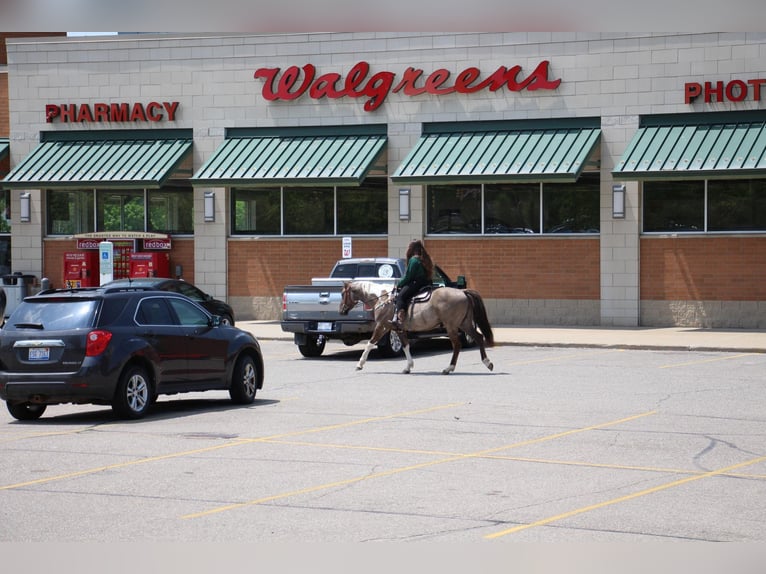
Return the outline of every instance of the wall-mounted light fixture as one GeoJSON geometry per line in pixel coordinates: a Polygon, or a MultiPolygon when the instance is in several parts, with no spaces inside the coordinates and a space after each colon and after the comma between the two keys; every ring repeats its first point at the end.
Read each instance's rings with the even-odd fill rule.
{"type": "Polygon", "coordinates": [[[410,188],[399,188],[399,220],[410,220],[410,188]]]}
{"type": "Polygon", "coordinates": [[[619,185],[613,185],[612,189],[613,193],[613,204],[612,217],[615,219],[625,219],[625,199],[626,187],[623,183],[619,185]]]}
{"type": "Polygon", "coordinates": [[[31,220],[31,192],[23,192],[20,196],[20,221],[24,223],[29,223],[31,220]]]}
{"type": "Polygon", "coordinates": [[[215,222],[215,192],[211,191],[205,191],[204,194],[204,222],[215,222]]]}

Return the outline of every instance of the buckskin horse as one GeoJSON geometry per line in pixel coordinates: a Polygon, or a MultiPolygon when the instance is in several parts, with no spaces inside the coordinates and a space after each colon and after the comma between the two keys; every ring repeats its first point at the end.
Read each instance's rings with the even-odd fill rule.
{"type": "MultiPolygon", "coordinates": [[[[487,356],[485,346],[493,346],[493,335],[482,298],[477,291],[469,289],[460,289],[449,287],[437,287],[430,292],[430,296],[424,299],[420,294],[416,295],[409,306],[403,329],[399,334],[408,365],[402,373],[409,374],[414,365],[410,352],[410,347],[406,332],[430,331],[443,325],[451,342],[453,351],[450,364],[441,373],[448,374],[454,371],[461,348],[460,331],[478,344],[483,364],[491,371],[494,365],[487,356]]],[[[339,311],[344,316],[359,302],[374,308],[375,328],[356,367],[356,371],[363,369],[370,351],[375,347],[378,341],[392,329],[389,322],[394,316],[394,299],[392,295],[375,284],[367,281],[350,281],[344,283],[339,311]]]]}

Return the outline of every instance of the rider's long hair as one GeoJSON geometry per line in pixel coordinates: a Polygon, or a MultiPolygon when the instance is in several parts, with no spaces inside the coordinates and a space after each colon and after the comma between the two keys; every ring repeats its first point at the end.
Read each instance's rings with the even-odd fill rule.
{"type": "Polygon", "coordinates": [[[421,240],[412,240],[408,246],[406,253],[407,262],[412,256],[418,256],[422,263],[426,272],[426,276],[428,280],[432,280],[434,266],[430,256],[426,250],[421,240]]]}

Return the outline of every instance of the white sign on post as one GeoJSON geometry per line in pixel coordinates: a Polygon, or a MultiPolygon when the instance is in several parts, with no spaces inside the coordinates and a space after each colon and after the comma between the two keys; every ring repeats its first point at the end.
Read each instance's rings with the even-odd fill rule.
{"type": "Polygon", "coordinates": [[[342,258],[346,259],[352,257],[352,237],[342,237],[342,258]]]}
{"type": "Polygon", "coordinates": [[[114,256],[113,243],[109,241],[99,242],[99,262],[100,286],[113,280],[114,256]]]}

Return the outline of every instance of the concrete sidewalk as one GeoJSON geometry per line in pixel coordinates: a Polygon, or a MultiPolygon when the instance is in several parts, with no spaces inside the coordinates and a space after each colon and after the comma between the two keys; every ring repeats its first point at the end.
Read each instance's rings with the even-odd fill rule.
{"type": "MultiPolygon", "coordinates": [[[[707,329],[681,327],[647,328],[557,327],[500,326],[492,326],[496,345],[552,346],[686,350],[766,353],[766,330],[707,329]]],[[[279,321],[239,321],[236,326],[253,333],[259,340],[293,340],[293,335],[282,331],[279,321]]]]}

